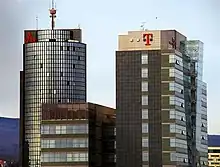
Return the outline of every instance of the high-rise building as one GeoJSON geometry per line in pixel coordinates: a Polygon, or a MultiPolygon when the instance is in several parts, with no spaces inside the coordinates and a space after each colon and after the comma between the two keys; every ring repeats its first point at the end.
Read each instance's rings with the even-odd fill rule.
{"type": "Polygon", "coordinates": [[[53,7],[50,11],[52,19],[52,28],[43,30],[25,30],[24,33],[23,58],[23,71],[21,72],[20,101],[20,113],[21,123],[20,127],[21,139],[21,163],[25,162],[23,154],[25,152],[24,147],[26,141],[28,141],[29,149],[29,162],[31,167],[37,167],[41,166],[41,132],[42,106],[45,104],[56,104],[63,103],[86,102],[86,44],[81,41],[81,29],[54,29],[54,19],[56,11],[53,7]]]}
{"type": "Polygon", "coordinates": [[[208,135],[208,157],[209,165],[207,166],[212,167],[219,167],[220,165],[220,135],[208,135]]]}
{"type": "Polygon", "coordinates": [[[23,112],[20,117],[24,118],[24,132],[25,140],[29,140],[30,158],[30,162],[31,166],[38,166],[40,162],[40,128],[42,112],[42,104],[50,104],[76,102],[86,102],[86,45],[81,42],[81,30],[54,29],[54,30],[25,30],[25,41],[23,49],[23,88],[23,98],[21,98],[21,111],[23,112]],[[75,37],[78,36],[78,39],[75,37]]]}
{"type": "Polygon", "coordinates": [[[203,166],[207,166],[207,119],[206,84],[202,81],[203,47],[203,43],[199,41],[188,41],[185,36],[174,30],[144,30],[142,31],[129,31],[127,34],[119,36],[119,42],[118,51],[116,51],[116,126],[117,135],[116,137],[117,151],[117,167],[135,167],[139,166],[148,167],[173,167],[194,166],[198,165],[203,166]]]}

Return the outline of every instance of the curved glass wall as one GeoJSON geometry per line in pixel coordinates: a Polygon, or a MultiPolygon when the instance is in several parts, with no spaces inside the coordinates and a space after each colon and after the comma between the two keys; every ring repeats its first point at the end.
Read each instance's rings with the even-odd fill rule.
{"type": "Polygon", "coordinates": [[[24,62],[25,84],[25,102],[24,106],[25,114],[25,137],[29,142],[29,150],[30,166],[35,167],[40,166],[41,161],[40,160],[40,143],[41,128],[40,130],[42,104],[52,104],[74,102],[86,102],[86,45],[78,42],[68,42],[67,39],[70,39],[71,32],[67,30],[43,30],[38,32],[38,42],[34,43],[29,43],[24,45],[24,62]],[[52,38],[51,34],[58,34],[52,38]],[[50,39],[57,39],[51,41],[50,39]]]}

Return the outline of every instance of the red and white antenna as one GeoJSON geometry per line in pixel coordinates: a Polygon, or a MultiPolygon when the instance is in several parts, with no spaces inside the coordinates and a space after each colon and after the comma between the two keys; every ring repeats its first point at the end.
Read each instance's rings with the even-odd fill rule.
{"type": "Polygon", "coordinates": [[[55,24],[56,12],[54,0],[52,0],[52,8],[48,11],[50,11],[51,25],[52,31],[55,27],[55,24]]]}

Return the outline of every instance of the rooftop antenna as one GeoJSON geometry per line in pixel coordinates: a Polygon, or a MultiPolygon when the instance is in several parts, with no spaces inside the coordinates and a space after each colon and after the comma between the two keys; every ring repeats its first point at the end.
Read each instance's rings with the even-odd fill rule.
{"type": "Polygon", "coordinates": [[[82,28],[81,27],[79,23],[78,25],[78,29],[82,28]]]}
{"type": "Polygon", "coordinates": [[[38,31],[38,14],[36,17],[36,28],[38,31]]]}
{"type": "Polygon", "coordinates": [[[54,0],[52,0],[52,8],[48,11],[50,11],[51,25],[52,30],[54,30],[55,24],[56,13],[55,4],[54,0]]]}
{"type": "Polygon", "coordinates": [[[143,30],[145,30],[145,26],[146,22],[141,22],[141,27],[140,25],[141,30],[145,31],[143,30]]]}

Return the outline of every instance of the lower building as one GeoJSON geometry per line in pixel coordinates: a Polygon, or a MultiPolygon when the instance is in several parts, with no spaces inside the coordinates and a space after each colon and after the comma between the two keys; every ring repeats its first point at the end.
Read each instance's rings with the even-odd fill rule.
{"type": "Polygon", "coordinates": [[[220,167],[220,135],[209,135],[208,138],[208,155],[209,167],[220,167]]]}
{"type": "Polygon", "coordinates": [[[115,167],[115,111],[114,109],[90,103],[78,103],[76,104],[44,104],[42,111],[41,138],[41,167],[47,167],[54,166],[61,167],[65,166],[66,167],[70,166],[81,167],[115,167]]]}

